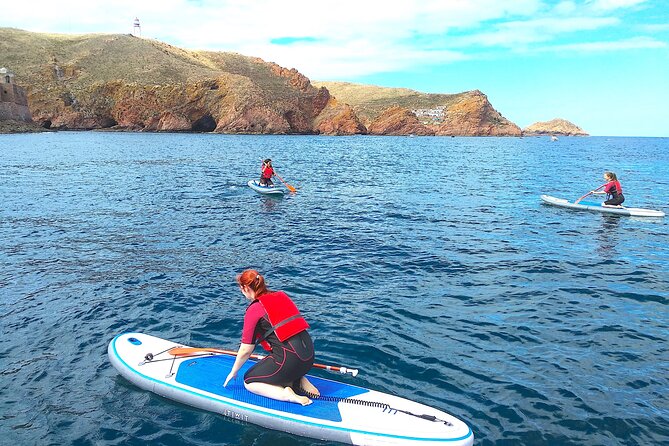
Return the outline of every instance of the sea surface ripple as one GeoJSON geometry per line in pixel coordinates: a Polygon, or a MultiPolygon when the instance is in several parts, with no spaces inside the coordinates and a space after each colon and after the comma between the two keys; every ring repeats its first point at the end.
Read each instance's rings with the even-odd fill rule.
{"type": "Polygon", "coordinates": [[[669,443],[669,219],[626,218],[570,211],[540,204],[541,193],[574,200],[601,183],[604,169],[619,173],[629,205],[669,211],[669,138],[497,138],[257,136],[62,132],[30,135],[0,135],[0,444],[309,445],[319,442],[232,421],[164,399],[137,388],[118,375],[107,359],[106,346],[116,334],[137,330],[190,345],[237,348],[245,303],[235,284],[235,275],[249,266],[262,270],[272,287],[290,293],[310,323],[319,361],[359,367],[360,376],[340,379],[440,407],[469,423],[479,445],[656,445],[669,443]],[[279,174],[299,191],[282,199],[259,196],[246,186],[264,157],[271,157],[279,174]]]}

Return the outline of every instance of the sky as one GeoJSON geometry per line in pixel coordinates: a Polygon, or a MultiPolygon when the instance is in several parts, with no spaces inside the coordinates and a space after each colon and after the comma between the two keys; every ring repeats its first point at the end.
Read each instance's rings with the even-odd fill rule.
{"type": "Polygon", "coordinates": [[[314,81],[343,81],[411,89],[431,93],[455,93],[477,89],[485,93],[496,110],[522,128],[539,121],[563,117],[595,136],[669,136],[669,0],[407,0],[395,2],[388,0],[119,0],[109,1],[85,0],[37,1],[7,2],[1,6],[0,26],[48,33],[132,33],[134,18],[140,19],[142,36],[187,49],[237,52],[296,69],[314,81]]]}

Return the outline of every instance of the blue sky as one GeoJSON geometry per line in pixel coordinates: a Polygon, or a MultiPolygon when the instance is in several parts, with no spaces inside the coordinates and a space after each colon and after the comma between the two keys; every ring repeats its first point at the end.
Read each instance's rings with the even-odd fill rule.
{"type": "Polygon", "coordinates": [[[141,20],[143,37],[157,39],[183,48],[228,51],[259,57],[299,71],[315,80],[338,80],[394,87],[404,87],[426,92],[449,93],[478,89],[486,93],[495,108],[521,127],[558,117],[570,120],[593,135],[622,136],[669,136],[669,0],[431,0],[398,2],[338,0],[305,1],[143,0],[104,2],[62,0],[56,9],[49,0],[4,3],[0,25],[41,32],[68,33],[130,33],[135,16],[141,20]]]}

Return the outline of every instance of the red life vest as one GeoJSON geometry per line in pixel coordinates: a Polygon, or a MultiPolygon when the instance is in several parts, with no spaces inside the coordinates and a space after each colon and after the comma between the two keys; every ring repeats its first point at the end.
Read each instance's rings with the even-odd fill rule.
{"type": "Polygon", "coordinates": [[[274,174],[273,168],[267,165],[263,165],[262,172],[262,177],[267,179],[271,178],[274,174]]]}
{"type": "MultiPolygon", "coordinates": [[[[278,338],[282,342],[310,327],[305,319],[301,316],[296,306],[283,290],[275,292],[264,294],[256,299],[262,304],[266,312],[274,333],[278,338]]],[[[271,350],[269,344],[263,339],[260,344],[267,350],[271,350]]],[[[262,334],[263,338],[269,335],[269,334],[262,334]]]]}
{"type": "Polygon", "coordinates": [[[611,195],[622,194],[622,188],[619,181],[615,180],[616,181],[611,181],[607,183],[604,189],[606,193],[611,195]]]}

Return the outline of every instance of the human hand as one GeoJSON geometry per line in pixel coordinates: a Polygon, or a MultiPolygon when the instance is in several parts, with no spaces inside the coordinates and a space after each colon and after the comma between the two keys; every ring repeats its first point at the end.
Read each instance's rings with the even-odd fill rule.
{"type": "Polygon", "coordinates": [[[231,380],[235,378],[236,378],[237,373],[231,371],[228,375],[224,383],[224,387],[227,387],[227,385],[229,382],[231,380]]]}

